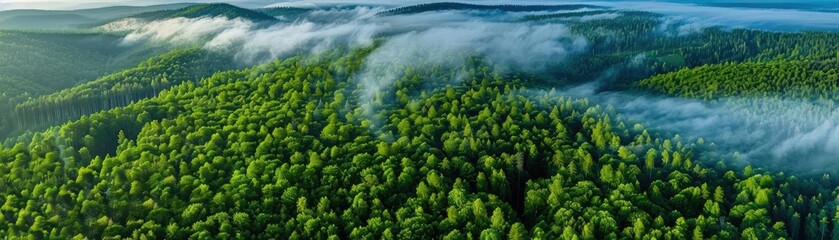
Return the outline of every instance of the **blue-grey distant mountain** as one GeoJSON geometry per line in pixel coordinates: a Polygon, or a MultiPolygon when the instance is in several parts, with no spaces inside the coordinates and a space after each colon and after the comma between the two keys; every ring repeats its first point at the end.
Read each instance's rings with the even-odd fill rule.
{"type": "Polygon", "coordinates": [[[0,11],[0,29],[77,29],[89,27],[116,19],[146,12],[160,11],[164,10],[179,9],[194,5],[190,3],[177,3],[171,4],[145,6],[117,6],[91,9],[73,10],[16,10],[0,11]]]}
{"type": "Polygon", "coordinates": [[[411,14],[432,11],[455,10],[494,10],[514,12],[541,11],[579,10],[585,8],[601,8],[597,6],[579,4],[567,5],[520,5],[514,4],[492,5],[482,5],[466,3],[452,2],[436,2],[434,3],[428,3],[413,5],[391,9],[383,12],[378,13],[378,15],[382,16],[406,14],[411,14]]]}
{"type": "Polygon", "coordinates": [[[694,4],[708,6],[734,8],[767,9],[795,9],[813,11],[839,11],[839,4],[834,0],[809,0],[801,1],[779,0],[740,0],[736,1],[716,0],[664,0],[659,2],[661,2],[694,4]]]}

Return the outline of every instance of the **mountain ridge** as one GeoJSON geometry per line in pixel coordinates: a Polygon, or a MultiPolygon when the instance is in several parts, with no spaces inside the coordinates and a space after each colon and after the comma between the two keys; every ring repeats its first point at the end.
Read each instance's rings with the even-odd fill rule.
{"type": "Polygon", "coordinates": [[[143,6],[115,6],[98,8],[71,10],[48,10],[26,9],[19,9],[0,11],[0,29],[80,29],[87,28],[102,22],[112,21],[121,18],[146,12],[177,9],[188,7],[195,4],[189,3],[173,3],[171,4],[166,4],[143,6]]]}
{"type": "Polygon", "coordinates": [[[131,16],[128,18],[136,18],[148,20],[157,20],[181,17],[189,18],[212,17],[218,17],[223,16],[231,19],[240,18],[255,21],[275,21],[276,18],[267,14],[254,10],[238,7],[231,4],[223,3],[213,3],[211,4],[198,4],[180,9],[155,11],[142,13],[131,16]]]}

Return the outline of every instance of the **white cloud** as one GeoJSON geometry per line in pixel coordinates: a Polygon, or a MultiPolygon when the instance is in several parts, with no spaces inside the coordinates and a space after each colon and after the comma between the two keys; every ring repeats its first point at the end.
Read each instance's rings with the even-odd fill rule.
{"type": "MultiPolygon", "coordinates": [[[[532,22],[507,22],[523,13],[514,13],[463,11],[444,11],[384,17],[371,17],[382,8],[359,7],[351,10],[318,10],[295,22],[263,26],[242,19],[208,18],[190,19],[182,18],[148,22],[129,20],[109,25],[106,29],[131,32],[124,38],[127,43],[143,41],[163,41],[178,44],[203,44],[205,48],[235,51],[237,59],[248,62],[264,62],[299,52],[317,52],[335,46],[362,46],[371,44],[376,36],[385,34],[391,36],[364,61],[364,69],[355,78],[360,88],[359,100],[369,115],[377,110],[374,102],[384,93],[390,93],[395,82],[402,78],[409,67],[418,67],[420,63],[430,66],[441,66],[457,72],[457,76],[446,76],[449,81],[455,81],[462,76],[458,69],[463,65],[463,53],[485,56],[491,62],[521,67],[527,70],[539,71],[548,62],[562,61],[588,46],[586,39],[571,33],[563,25],[532,22]]],[[[613,93],[597,94],[594,90],[600,82],[614,76],[616,69],[605,72],[602,80],[564,92],[568,96],[587,97],[598,103],[612,105],[621,113],[633,119],[688,136],[704,137],[732,151],[741,151],[745,158],[784,163],[799,156],[807,157],[809,164],[826,163],[839,154],[839,110],[807,102],[771,99],[728,99],[711,103],[679,98],[656,97],[627,93],[613,93]]],[[[681,4],[657,3],[607,3],[616,7],[654,11],[670,15],[680,32],[691,33],[710,25],[741,26],[783,26],[768,24],[777,21],[790,21],[790,26],[820,27],[829,15],[814,15],[813,19],[795,19],[812,13],[794,10],[758,10],[703,7],[681,4]],[[770,15],[743,16],[758,13],[770,15]]],[[[643,62],[646,56],[640,53],[626,63],[631,65],[643,62]]]]}
{"type": "MultiPolygon", "coordinates": [[[[839,166],[836,161],[839,154],[839,108],[805,101],[768,98],[728,98],[710,102],[676,97],[652,96],[638,93],[616,92],[595,93],[593,83],[559,93],[576,98],[588,98],[592,103],[613,106],[616,112],[632,120],[644,123],[651,127],[673,133],[681,134],[684,138],[695,139],[702,136],[707,142],[712,142],[721,148],[719,153],[728,153],[739,152],[742,159],[746,162],[765,163],[778,166],[790,166],[788,170],[810,171],[813,166],[839,166]]],[[[720,159],[705,159],[715,161],[720,159]]]]}
{"type": "Polygon", "coordinates": [[[662,14],[691,23],[694,27],[721,26],[736,28],[751,28],[767,30],[793,31],[804,30],[839,30],[839,25],[835,24],[839,18],[839,12],[818,12],[793,9],[770,9],[748,8],[718,7],[676,3],[658,2],[584,2],[590,4],[613,7],[613,8],[646,11],[662,14]]]}

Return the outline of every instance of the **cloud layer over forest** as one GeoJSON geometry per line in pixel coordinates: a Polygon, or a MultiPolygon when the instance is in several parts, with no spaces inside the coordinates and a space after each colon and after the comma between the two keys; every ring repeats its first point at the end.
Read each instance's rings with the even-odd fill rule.
{"type": "MultiPolygon", "coordinates": [[[[728,98],[710,102],[690,99],[622,92],[606,92],[588,95],[568,94],[583,98],[587,98],[596,103],[613,106],[616,112],[631,120],[641,122],[653,128],[679,134],[691,141],[702,137],[708,142],[712,142],[725,153],[739,152],[739,159],[748,162],[761,162],[779,166],[786,166],[790,169],[811,171],[816,166],[839,165],[835,160],[839,153],[839,109],[805,101],[764,98],[728,98]]],[[[720,159],[705,159],[715,161],[720,159]]]]}
{"type": "MultiPolygon", "coordinates": [[[[355,78],[364,95],[359,96],[363,108],[370,113],[375,113],[377,93],[388,91],[402,77],[408,68],[423,66],[444,66],[455,72],[464,64],[462,55],[469,54],[485,57],[488,62],[534,72],[544,71],[548,63],[572,62],[575,54],[586,51],[592,42],[560,23],[515,21],[526,13],[508,13],[497,11],[440,11],[383,17],[374,15],[384,7],[356,7],[313,11],[294,21],[267,25],[240,19],[228,19],[223,17],[190,19],[178,18],[148,22],[135,19],[127,19],[104,26],[104,30],[127,33],[124,44],[139,44],[147,41],[172,43],[178,45],[199,45],[211,50],[232,51],[240,62],[260,63],[300,53],[317,53],[337,46],[348,47],[369,46],[379,39],[383,42],[364,61],[364,68],[355,78]]],[[[810,159],[812,164],[822,164],[833,160],[839,153],[839,109],[814,103],[790,100],[766,99],[725,99],[712,102],[625,92],[597,93],[593,86],[602,82],[594,82],[563,92],[568,96],[591,99],[594,103],[612,105],[622,115],[665,131],[679,133],[690,139],[701,137],[714,142],[725,151],[740,152],[743,159],[751,161],[770,161],[780,164],[803,157],[810,159]]],[[[663,25],[673,25],[683,34],[693,34],[712,26],[795,31],[805,29],[835,29],[839,13],[809,12],[798,10],[727,8],[668,3],[604,2],[595,4],[621,9],[643,10],[664,14],[663,25]]],[[[639,53],[625,64],[629,67],[636,67],[648,57],[639,53]]],[[[596,18],[581,18],[577,21],[588,21],[596,18]]],[[[548,3],[535,1],[527,3],[548,3]]]]}

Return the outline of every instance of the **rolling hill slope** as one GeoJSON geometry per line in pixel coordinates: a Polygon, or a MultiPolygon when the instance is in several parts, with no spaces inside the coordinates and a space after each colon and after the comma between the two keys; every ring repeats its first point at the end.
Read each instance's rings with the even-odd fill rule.
{"type": "MultiPolygon", "coordinates": [[[[246,70],[220,73],[198,83],[186,82],[149,100],[92,115],[31,136],[10,147],[0,147],[0,182],[0,190],[6,197],[0,210],[0,235],[65,238],[80,232],[90,238],[225,238],[231,236],[246,238],[381,238],[420,239],[432,236],[459,239],[466,236],[557,239],[578,236],[589,238],[676,238],[714,236],[724,239],[748,238],[771,239],[799,236],[818,237],[818,231],[785,226],[826,219],[824,211],[837,196],[829,180],[815,181],[746,167],[741,169],[727,167],[721,162],[712,167],[694,161],[702,142],[686,142],[675,136],[648,132],[643,125],[633,125],[603,107],[546,94],[518,94],[529,91],[517,81],[490,71],[471,71],[478,75],[416,99],[385,101],[372,117],[364,112],[355,83],[333,78],[336,69],[357,69],[361,61],[322,59],[316,63],[294,58],[246,70]]],[[[422,78],[426,73],[414,72],[396,86],[410,86],[408,82],[440,80],[422,78]]]]}
{"type": "Polygon", "coordinates": [[[156,20],[180,17],[190,18],[209,17],[226,17],[230,19],[238,18],[250,20],[255,22],[266,21],[272,21],[277,20],[273,16],[257,11],[241,8],[230,4],[220,3],[214,4],[198,4],[184,8],[172,10],[168,10],[148,12],[131,16],[131,18],[137,18],[151,21],[152,20],[156,20]]]}
{"type": "Polygon", "coordinates": [[[146,6],[117,6],[92,9],[70,10],[16,10],[0,11],[0,29],[82,29],[91,27],[120,18],[147,12],[156,11],[178,9],[194,5],[189,3],[176,3],[174,4],[169,4],[146,6]]]}
{"type": "Polygon", "coordinates": [[[137,47],[129,47],[121,45],[122,36],[109,34],[74,32],[44,32],[22,31],[0,31],[0,93],[4,93],[11,97],[26,96],[36,96],[49,93],[95,79],[103,75],[134,65],[154,55],[160,50],[141,46],[137,47]]]}
{"type": "Polygon", "coordinates": [[[642,87],[668,94],[685,97],[708,99],[737,96],[744,97],[786,97],[798,99],[802,99],[839,101],[839,59],[829,59],[824,61],[808,60],[791,61],[787,60],[777,60],[766,62],[752,62],[706,65],[655,76],[640,82],[642,87]]]}
{"type": "Polygon", "coordinates": [[[579,4],[553,5],[517,5],[513,4],[499,5],[489,5],[449,2],[439,2],[435,3],[429,3],[413,5],[391,9],[377,13],[380,16],[384,16],[406,14],[413,14],[432,11],[459,10],[493,10],[515,12],[555,11],[567,10],[592,9],[599,9],[603,7],[593,5],[579,4]]]}
{"type": "MultiPolygon", "coordinates": [[[[0,236],[17,239],[542,239],[839,239],[839,165],[838,150],[839,34],[816,32],[788,33],[741,29],[703,28],[671,22],[665,15],[636,11],[586,9],[589,5],[486,5],[455,3],[430,3],[392,9],[373,16],[369,8],[339,8],[317,11],[319,21],[280,22],[304,13],[299,8],[250,10],[227,4],[200,4],[181,9],[146,12],[132,17],[150,21],[175,18],[240,18],[266,23],[219,30],[218,34],[245,33],[232,44],[214,48],[199,37],[182,45],[152,40],[128,47],[120,43],[124,33],[0,32],[1,62],[0,99],[0,121],[0,236]],[[272,55],[267,63],[236,70],[235,53],[274,48],[292,49],[292,53],[272,55]],[[61,78],[62,70],[72,77],[97,76],[80,82],[61,78]],[[836,117],[825,122],[809,112],[836,117]],[[313,36],[295,45],[296,34],[313,36]],[[776,122],[812,125],[811,129],[776,122]],[[155,51],[168,52],[142,59],[155,51]]],[[[189,37],[189,31],[171,30],[170,34],[189,37]]]]}
{"type": "Polygon", "coordinates": [[[145,60],[137,66],[70,88],[65,89],[51,94],[34,98],[18,104],[14,112],[17,117],[16,127],[23,129],[59,123],[93,113],[127,105],[133,102],[157,95],[159,92],[186,81],[197,81],[218,71],[227,70],[236,66],[230,57],[200,49],[177,49],[170,52],[145,60]]]}

